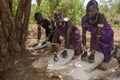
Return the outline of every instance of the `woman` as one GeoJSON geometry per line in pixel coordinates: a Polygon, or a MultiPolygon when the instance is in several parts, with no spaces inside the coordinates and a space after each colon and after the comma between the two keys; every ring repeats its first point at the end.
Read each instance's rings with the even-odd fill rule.
{"type": "MultiPolygon", "coordinates": [[[[82,43],[81,45],[82,42],[81,41],[80,30],[75,26],[71,23],[70,19],[66,18],[63,18],[62,14],[60,12],[56,12],[55,15],[55,19],[56,27],[53,39],[53,43],[57,43],[60,39],[60,35],[61,36],[65,38],[65,48],[68,49],[73,49],[75,53],[73,54],[76,56],[77,56],[81,54],[83,50],[82,49],[82,43]]],[[[66,56],[67,52],[65,49],[64,52],[62,54],[63,57],[65,58],[67,55],[66,56]]]]}
{"type": "MultiPolygon", "coordinates": [[[[111,27],[108,23],[104,15],[104,14],[99,12],[98,3],[94,0],[92,0],[88,2],[86,9],[86,14],[87,15],[83,16],[82,21],[82,35],[83,39],[82,41],[84,46],[84,50],[86,53],[86,48],[85,50],[86,44],[86,31],[87,31],[91,32],[91,36],[90,49],[92,52],[92,53],[89,58],[88,58],[90,62],[94,62],[94,55],[95,51],[98,51],[103,53],[104,55],[104,62],[108,62],[110,60],[111,56],[111,52],[113,48],[113,44],[114,40],[113,41],[114,35],[114,33],[111,27]]],[[[86,55],[85,53],[84,55],[86,55]]]]}
{"type": "Polygon", "coordinates": [[[41,28],[42,26],[45,30],[46,35],[46,39],[43,43],[47,42],[48,41],[52,42],[53,35],[54,31],[55,28],[54,23],[51,19],[43,18],[42,14],[40,12],[36,12],[34,16],[35,20],[37,21],[38,27],[38,43],[40,41],[41,35],[41,28]]]}

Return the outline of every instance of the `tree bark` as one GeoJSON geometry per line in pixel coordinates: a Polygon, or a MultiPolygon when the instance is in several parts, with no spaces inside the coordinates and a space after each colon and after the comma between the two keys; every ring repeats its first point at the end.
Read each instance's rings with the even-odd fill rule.
{"type": "Polygon", "coordinates": [[[1,18],[0,23],[1,21],[0,32],[0,71],[4,71],[4,70],[8,69],[9,65],[10,67],[11,62],[12,61],[8,59],[12,58],[9,56],[14,54],[12,54],[13,50],[15,53],[17,51],[16,47],[18,46],[15,40],[14,27],[13,21],[11,15],[11,11],[10,13],[9,7],[5,1],[6,0],[0,0],[0,6],[1,14],[1,18]]]}
{"type": "Polygon", "coordinates": [[[2,20],[1,18],[1,27],[3,31],[3,35],[5,36],[5,40],[7,41],[9,49],[8,51],[18,52],[20,49],[20,48],[17,42],[16,41],[15,28],[14,22],[12,17],[11,12],[9,8],[9,7],[5,1],[6,0],[0,0],[1,5],[0,3],[0,5],[2,13],[1,16],[2,20]]]}
{"type": "Polygon", "coordinates": [[[21,39],[20,45],[22,49],[25,49],[26,45],[27,38],[28,32],[28,27],[30,15],[31,7],[31,0],[26,0],[25,4],[26,6],[24,12],[24,19],[23,24],[21,28],[21,34],[20,41],[21,39]]]}
{"type": "Polygon", "coordinates": [[[17,10],[16,15],[14,18],[12,15],[12,11],[13,13],[12,8],[13,8],[12,5],[12,1],[14,0],[0,0],[0,75],[1,73],[1,72],[5,71],[12,67],[12,64],[13,66],[15,62],[15,58],[21,54],[23,50],[25,50],[26,43],[27,39],[28,29],[29,20],[31,7],[31,0],[19,0],[19,4],[17,10]]]}
{"type": "Polygon", "coordinates": [[[12,1],[14,0],[7,0],[8,2],[9,8],[11,12],[12,15],[12,8],[13,7],[12,3],[13,5],[12,1]]]}
{"type": "Polygon", "coordinates": [[[20,40],[19,42],[20,38],[21,30],[22,22],[24,11],[25,4],[25,0],[20,0],[19,3],[16,14],[15,19],[15,28],[17,37],[17,41],[20,45],[20,40]]]}
{"type": "Polygon", "coordinates": [[[20,46],[21,46],[22,49],[24,49],[26,44],[27,39],[28,27],[29,20],[31,7],[31,0],[20,0],[19,5],[17,11],[17,12],[15,19],[16,24],[15,22],[16,26],[17,42],[18,41],[20,46]]]}
{"type": "Polygon", "coordinates": [[[16,15],[15,20],[14,19],[12,16],[12,0],[0,0],[0,72],[3,71],[4,71],[10,68],[12,64],[14,64],[15,57],[19,54],[17,53],[21,53],[21,51],[25,49],[26,42],[27,38],[28,27],[30,14],[31,4],[31,0],[19,0],[19,4],[16,15]]]}

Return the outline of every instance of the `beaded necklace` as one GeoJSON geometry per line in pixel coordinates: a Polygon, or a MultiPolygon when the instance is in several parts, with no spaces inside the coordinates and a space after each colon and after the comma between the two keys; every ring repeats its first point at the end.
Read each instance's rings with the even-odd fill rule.
{"type": "Polygon", "coordinates": [[[88,19],[90,20],[88,21],[92,24],[95,24],[98,20],[98,15],[100,14],[97,13],[95,20],[88,19]]]}

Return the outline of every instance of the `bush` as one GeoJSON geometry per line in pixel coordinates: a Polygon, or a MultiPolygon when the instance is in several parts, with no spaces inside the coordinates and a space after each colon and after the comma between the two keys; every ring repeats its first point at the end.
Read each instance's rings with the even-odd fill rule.
{"type": "Polygon", "coordinates": [[[56,11],[60,11],[64,14],[63,15],[68,17],[71,18],[74,24],[79,24],[80,23],[80,19],[82,15],[84,12],[82,1],[78,0],[43,0],[40,6],[38,7],[34,5],[32,5],[31,16],[31,21],[29,22],[33,22],[33,18],[34,20],[33,15],[36,11],[37,11],[41,12],[45,18],[46,17],[53,18],[54,20],[54,14],[56,11]]]}

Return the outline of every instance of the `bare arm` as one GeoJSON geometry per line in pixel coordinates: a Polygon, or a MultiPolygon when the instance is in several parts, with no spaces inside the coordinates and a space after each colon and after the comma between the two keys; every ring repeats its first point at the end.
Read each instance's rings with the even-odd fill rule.
{"type": "Polygon", "coordinates": [[[54,33],[53,31],[53,36],[52,43],[57,43],[60,38],[60,36],[57,31],[57,29],[55,29],[54,33]]]}
{"type": "Polygon", "coordinates": [[[60,38],[59,34],[58,34],[56,29],[55,29],[52,42],[53,43],[55,44],[52,44],[52,51],[54,55],[54,61],[58,61],[58,57],[56,53],[57,53],[56,46],[55,48],[57,41],[58,43],[59,36],[60,38]]]}
{"type": "Polygon", "coordinates": [[[85,47],[86,45],[86,29],[84,28],[82,28],[82,42],[85,47]]]}
{"type": "Polygon", "coordinates": [[[86,30],[83,26],[82,31],[82,41],[84,52],[88,51],[86,49],[86,30]]]}
{"type": "Polygon", "coordinates": [[[53,27],[52,25],[49,25],[49,33],[45,41],[46,42],[51,38],[54,32],[53,27]]]}
{"type": "Polygon", "coordinates": [[[39,24],[37,28],[38,32],[37,30],[37,35],[38,43],[39,43],[41,36],[41,26],[39,24]]]}
{"type": "Polygon", "coordinates": [[[98,44],[100,37],[100,33],[101,29],[103,26],[103,24],[98,24],[97,33],[96,34],[96,38],[95,42],[94,49],[97,50],[98,44]]]}
{"type": "Polygon", "coordinates": [[[82,40],[83,48],[84,52],[88,51],[86,49],[86,24],[85,26],[86,22],[84,18],[82,18],[82,26],[81,24],[82,28],[82,40]]]}
{"type": "Polygon", "coordinates": [[[104,24],[105,18],[103,14],[100,14],[100,16],[99,21],[97,25],[96,38],[95,42],[94,49],[97,50],[99,40],[101,36],[100,35],[101,30],[104,24]]]}
{"type": "Polygon", "coordinates": [[[72,29],[73,29],[73,27],[70,21],[66,21],[65,24],[66,24],[65,27],[66,27],[65,32],[66,32],[65,35],[65,48],[70,48],[69,43],[70,45],[69,41],[72,29]]]}

